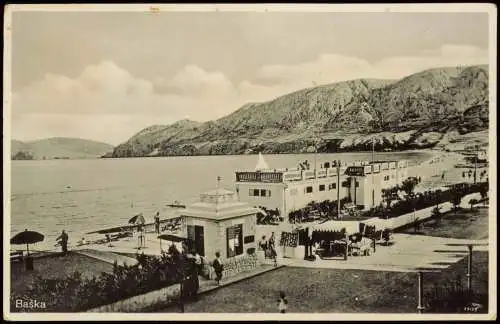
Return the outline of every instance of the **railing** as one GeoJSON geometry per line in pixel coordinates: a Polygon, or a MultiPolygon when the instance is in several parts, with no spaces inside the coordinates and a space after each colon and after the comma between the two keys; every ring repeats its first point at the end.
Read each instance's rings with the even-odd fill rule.
{"type": "Polygon", "coordinates": [[[313,171],[305,171],[303,174],[303,178],[306,179],[311,179],[315,177],[315,172],[313,171]]]}
{"type": "Polygon", "coordinates": [[[326,169],[322,169],[322,170],[317,171],[317,177],[319,178],[323,178],[327,176],[327,171],[326,169]]]}
{"type": "Polygon", "coordinates": [[[330,168],[328,169],[327,170],[327,176],[330,177],[337,176],[337,172],[336,168],[330,168]]]}
{"type": "MultiPolygon", "coordinates": [[[[236,172],[236,182],[257,182],[278,183],[290,181],[296,181],[312,179],[316,178],[335,177],[337,176],[337,167],[332,167],[330,168],[323,168],[318,170],[274,169],[274,171],[241,172],[236,172]]],[[[386,170],[393,169],[403,169],[407,168],[407,162],[403,161],[379,163],[373,164],[373,166],[365,161],[358,161],[345,163],[340,168],[340,172],[343,176],[346,172],[350,175],[362,176],[366,174],[371,174],[373,168],[373,173],[379,173],[386,170]]]]}
{"type": "Polygon", "coordinates": [[[239,182],[265,182],[278,183],[283,182],[283,173],[281,172],[236,172],[236,181],[239,182]]]}
{"type": "Polygon", "coordinates": [[[301,171],[289,171],[285,173],[283,177],[285,181],[291,181],[298,180],[302,180],[302,175],[301,171]]]}

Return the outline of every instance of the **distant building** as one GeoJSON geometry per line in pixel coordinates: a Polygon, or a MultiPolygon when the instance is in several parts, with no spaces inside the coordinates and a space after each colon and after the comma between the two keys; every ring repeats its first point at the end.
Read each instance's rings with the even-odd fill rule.
{"type": "MultiPolygon", "coordinates": [[[[380,204],[382,200],[382,190],[399,184],[408,177],[407,166],[407,161],[375,161],[372,168],[372,163],[366,161],[343,164],[337,169],[336,161],[322,163],[317,171],[309,165],[308,161],[304,161],[296,168],[274,169],[263,169],[259,168],[255,171],[236,171],[236,190],[239,200],[255,206],[262,206],[267,209],[278,210],[281,216],[287,220],[290,212],[304,207],[312,201],[320,202],[326,200],[337,201],[337,190],[340,190],[339,194],[340,200],[349,196],[351,201],[362,208],[367,209],[380,204]]],[[[259,164],[263,165],[262,156],[259,156],[259,164]]]]}
{"type": "Polygon", "coordinates": [[[234,258],[245,255],[249,248],[256,248],[256,240],[255,236],[256,226],[256,217],[261,211],[244,202],[237,201],[234,192],[223,189],[216,189],[200,195],[200,200],[178,211],[179,216],[182,217],[182,221],[185,225],[184,234],[188,239],[190,245],[190,249],[194,249],[199,255],[214,258],[216,251],[220,252],[222,258],[227,259],[234,258]]]}

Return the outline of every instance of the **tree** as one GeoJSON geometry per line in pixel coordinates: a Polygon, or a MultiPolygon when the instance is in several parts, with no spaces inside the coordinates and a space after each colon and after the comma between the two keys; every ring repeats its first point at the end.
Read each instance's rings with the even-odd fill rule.
{"type": "Polygon", "coordinates": [[[458,188],[454,188],[451,193],[452,193],[452,198],[451,202],[452,202],[455,213],[456,215],[456,210],[459,208],[461,201],[465,195],[463,191],[462,190],[458,188]]]}
{"type": "Polygon", "coordinates": [[[440,207],[436,206],[436,207],[432,209],[431,216],[431,218],[435,219],[437,225],[438,223],[439,225],[441,218],[441,216],[440,207]]]}
{"type": "Polygon", "coordinates": [[[398,199],[398,195],[399,187],[397,186],[389,188],[385,189],[382,189],[382,199],[387,203],[386,208],[390,210],[391,204],[393,201],[398,199]]]}
{"type": "Polygon", "coordinates": [[[469,204],[472,212],[473,209],[473,206],[478,203],[478,200],[474,198],[473,198],[469,200],[469,204]]]}
{"type": "Polygon", "coordinates": [[[487,182],[485,183],[481,183],[479,187],[479,191],[482,199],[483,200],[483,204],[485,205],[487,196],[488,194],[488,184],[487,182]]]}
{"type": "Polygon", "coordinates": [[[432,196],[431,196],[433,200],[436,205],[436,207],[439,207],[439,205],[442,201],[442,194],[443,196],[442,190],[438,189],[431,193],[432,196]]]}
{"type": "Polygon", "coordinates": [[[400,189],[405,192],[405,193],[407,197],[411,197],[413,194],[415,188],[418,183],[418,178],[414,177],[409,177],[402,182],[401,187],[400,189]]]}
{"type": "Polygon", "coordinates": [[[20,151],[13,155],[11,159],[14,160],[33,160],[33,155],[29,152],[20,151]]]}

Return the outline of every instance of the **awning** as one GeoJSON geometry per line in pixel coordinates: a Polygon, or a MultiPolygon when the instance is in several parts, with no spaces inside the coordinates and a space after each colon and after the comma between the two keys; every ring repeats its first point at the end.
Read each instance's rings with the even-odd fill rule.
{"type": "Polygon", "coordinates": [[[176,236],[178,235],[166,234],[162,234],[157,237],[162,240],[166,240],[172,242],[182,242],[188,240],[186,237],[176,236]]]}
{"type": "Polygon", "coordinates": [[[326,222],[310,226],[310,235],[311,235],[313,231],[339,231],[345,228],[346,232],[348,235],[353,234],[359,232],[359,223],[361,222],[355,221],[335,221],[331,220],[326,222]]]}

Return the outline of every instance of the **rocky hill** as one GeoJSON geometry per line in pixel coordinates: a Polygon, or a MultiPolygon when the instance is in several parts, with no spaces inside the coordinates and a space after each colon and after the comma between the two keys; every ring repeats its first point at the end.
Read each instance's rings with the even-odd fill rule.
{"type": "Polygon", "coordinates": [[[462,135],[483,131],[488,128],[488,66],[471,66],[466,67],[436,68],[411,75],[399,80],[374,80],[364,79],[347,81],[300,90],[280,97],[268,102],[247,104],[229,115],[214,121],[199,123],[187,120],[164,126],[152,126],[141,131],[113,151],[112,157],[189,155],[242,154],[260,151],[266,153],[301,153],[315,150],[314,145],[322,152],[370,150],[375,137],[375,150],[397,150],[434,147],[449,141],[447,134],[452,133],[457,142],[462,135]]]}
{"type": "Polygon", "coordinates": [[[70,159],[93,158],[98,158],[105,154],[113,151],[113,146],[105,143],[88,140],[73,138],[51,138],[34,141],[24,142],[16,140],[11,140],[11,157],[14,159],[38,159],[70,159]]]}

